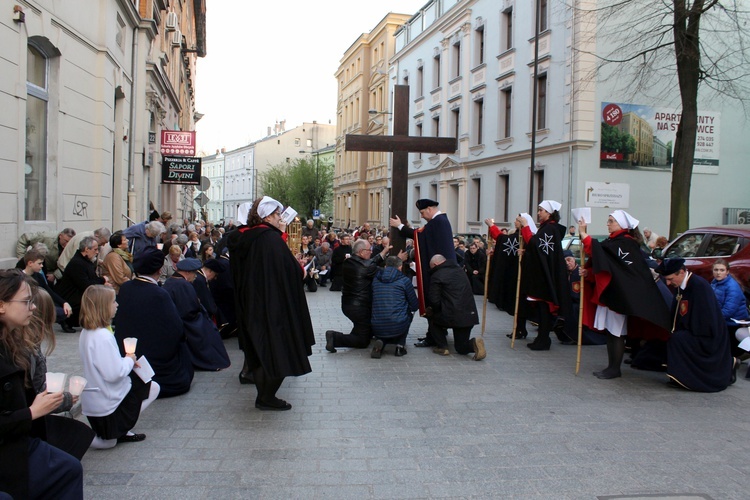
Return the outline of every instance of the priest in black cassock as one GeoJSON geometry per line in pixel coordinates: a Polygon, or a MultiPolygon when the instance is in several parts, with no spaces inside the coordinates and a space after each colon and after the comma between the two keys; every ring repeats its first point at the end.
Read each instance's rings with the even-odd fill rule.
{"type": "Polygon", "coordinates": [[[286,376],[300,376],[312,371],[308,358],[312,353],[311,347],[315,343],[313,330],[303,285],[304,272],[285,242],[286,234],[282,230],[285,226],[281,220],[282,205],[272,198],[265,196],[254,202],[246,226],[239,229],[239,237],[228,242],[232,274],[237,300],[237,313],[242,345],[258,391],[254,406],[261,410],[281,411],[291,409],[292,405],[275,396],[286,376]]]}
{"type": "Polygon", "coordinates": [[[535,234],[525,216],[519,215],[515,220],[521,227],[521,234],[524,240],[524,254],[522,262],[521,295],[536,305],[539,316],[538,336],[526,346],[533,350],[549,350],[551,345],[550,332],[553,327],[555,316],[565,316],[568,312],[571,302],[568,287],[567,270],[560,241],[567,229],[559,223],[559,210],[562,204],[553,200],[543,200],[538,207],[537,214],[539,225],[535,234]]]}
{"type": "Polygon", "coordinates": [[[221,370],[230,366],[230,360],[218,330],[200,301],[192,283],[196,278],[197,273],[202,267],[200,260],[193,258],[187,258],[177,263],[177,271],[164,283],[163,287],[171,297],[183,322],[186,339],[193,365],[197,369],[211,371],[221,370]]]}
{"type": "MultiPolygon", "coordinates": [[[[400,218],[397,214],[390,218],[390,226],[398,229],[400,234],[404,239],[408,238],[414,240],[414,258],[417,269],[416,273],[420,315],[424,316],[426,308],[426,298],[429,290],[430,276],[430,259],[435,255],[441,254],[449,262],[457,263],[456,254],[453,242],[453,235],[452,228],[447,216],[438,209],[438,202],[430,199],[418,199],[416,205],[422,218],[427,221],[423,227],[416,229],[406,226],[402,223],[400,218]]],[[[428,329],[427,337],[414,345],[420,347],[428,347],[436,345],[428,329]]]]}
{"type": "Polygon", "coordinates": [[[176,396],[188,392],[194,375],[194,371],[184,332],[183,322],[171,297],[157,282],[164,259],[163,253],[155,247],[150,247],[141,251],[134,259],[134,268],[138,277],[123,284],[117,297],[119,306],[114,320],[116,337],[122,354],[124,355],[123,339],[129,337],[138,338],[136,353],[139,357],[145,355],[155,373],[153,378],[161,388],[159,398],[176,396]]]}
{"type": "Polygon", "coordinates": [[[731,356],[729,338],[721,310],[711,286],[705,279],[685,269],[683,258],[664,259],[656,271],[663,276],[667,284],[677,290],[676,297],[672,306],[673,323],[671,335],[667,344],[667,373],[673,385],[700,392],[720,392],[735,381],[739,361],[731,356]]]}

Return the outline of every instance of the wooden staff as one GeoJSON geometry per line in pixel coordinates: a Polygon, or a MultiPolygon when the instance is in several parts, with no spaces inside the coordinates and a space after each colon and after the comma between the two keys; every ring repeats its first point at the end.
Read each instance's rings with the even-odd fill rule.
{"type": "Polygon", "coordinates": [[[481,337],[485,336],[484,335],[485,329],[486,315],[488,295],[488,287],[490,275],[490,267],[491,255],[489,255],[494,248],[495,240],[488,235],[488,248],[485,273],[484,286],[483,310],[482,314],[481,333],[481,337]]]}
{"type": "Polygon", "coordinates": [[[576,376],[579,373],[581,357],[582,335],[582,324],[584,304],[584,277],[583,272],[585,261],[585,254],[583,246],[583,241],[581,241],[580,246],[581,259],[580,270],[580,287],[579,304],[578,327],[577,356],[576,361],[575,372],[576,376]]]}
{"type": "Polygon", "coordinates": [[[524,240],[520,229],[518,229],[518,238],[519,242],[518,253],[518,274],[516,292],[516,298],[513,318],[513,327],[511,339],[511,347],[513,350],[515,341],[518,323],[517,318],[519,308],[520,294],[520,289],[522,269],[521,267],[523,254],[524,240]]]}

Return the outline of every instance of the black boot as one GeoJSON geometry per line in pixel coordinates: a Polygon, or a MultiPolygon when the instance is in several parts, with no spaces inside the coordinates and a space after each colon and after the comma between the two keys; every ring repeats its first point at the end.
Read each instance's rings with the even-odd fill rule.
{"type": "Polygon", "coordinates": [[[545,350],[549,350],[551,345],[550,332],[548,331],[544,332],[540,330],[537,336],[534,341],[527,344],[527,347],[532,350],[538,351],[545,350]]]}
{"type": "Polygon", "coordinates": [[[620,369],[625,351],[625,339],[622,337],[617,337],[610,334],[607,339],[607,346],[609,362],[609,366],[600,372],[595,372],[594,375],[600,379],[609,379],[621,377],[621,371],[620,369]]]}

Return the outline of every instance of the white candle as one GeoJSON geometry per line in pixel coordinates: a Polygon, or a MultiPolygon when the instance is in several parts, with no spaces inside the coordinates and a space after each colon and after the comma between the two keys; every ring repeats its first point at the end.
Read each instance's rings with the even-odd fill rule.
{"type": "Polygon", "coordinates": [[[69,392],[74,396],[80,396],[83,390],[87,383],[87,381],[84,377],[78,376],[72,376],[69,380],[69,392]]]}
{"type": "Polygon", "coordinates": [[[129,338],[125,338],[123,339],[124,347],[126,354],[131,354],[135,353],[137,341],[139,339],[130,337],[129,338]]]}
{"type": "Polygon", "coordinates": [[[65,373],[61,373],[47,372],[46,375],[47,393],[54,393],[61,392],[63,391],[66,375],[65,373]]]}

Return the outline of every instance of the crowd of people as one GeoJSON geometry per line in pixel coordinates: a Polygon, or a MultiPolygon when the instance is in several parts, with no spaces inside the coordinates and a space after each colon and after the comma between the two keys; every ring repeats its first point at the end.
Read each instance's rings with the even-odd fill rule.
{"type": "Polygon", "coordinates": [[[536,218],[520,213],[511,232],[498,227],[492,218],[485,219],[489,236],[465,240],[454,235],[449,221],[435,200],[421,199],[415,202],[425,225],[413,229],[394,214],[389,229],[405,241],[404,249],[395,253],[386,229],[364,225],[349,233],[306,221],[299,242],[289,243],[280,202],[266,196],[239,206],[237,225],[222,229],[199,221],[173,224],[169,212],[154,213],[150,220],[113,232],[108,227],[80,233],[68,228],[56,233],[25,234],[18,240],[18,269],[0,271],[0,379],[5,391],[0,403],[0,491],[16,497],[82,497],[81,458],[88,448],[107,449],[120,443],[143,441],[146,435],[134,432],[140,414],[156,399],[188,393],[195,370],[217,371],[231,366],[223,340],[236,335],[245,358],[238,381],[256,386],[255,407],[262,411],[287,411],[293,406],[276,395],[285,378],[309,373],[314,334],[305,294],[324,288],[341,293],[341,311],[352,323],[351,332],[325,331],[326,350],[371,348],[370,356],[378,360],[391,345],[396,358],[407,355],[407,337],[416,313],[426,318],[427,332],[413,344],[445,357],[451,353],[448,336],[451,329],[455,352],[479,361],[487,356],[483,337],[470,335],[479,318],[474,295],[486,294],[489,301],[514,316],[513,339],[527,338],[527,322],[537,326],[537,335],[526,344],[532,351],[550,351],[553,332],[562,344],[607,344],[608,365],[593,374],[600,379],[621,378],[623,362],[635,368],[666,371],[670,385],[696,391],[719,392],[734,382],[750,336],[746,300],[726,261],[716,260],[712,283],[690,272],[681,258],[654,260],[646,250],[659,247],[659,237],[649,230],[639,233],[639,221],[623,210],[614,210],[606,220],[609,236],[601,241],[589,236],[585,219],[568,228],[560,223],[561,203],[548,199],[539,204],[536,218]],[[75,396],[68,392],[46,392],[46,357],[54,346],[54,323],[67,333],[80,331],[79,350],[85,376],[93,390],[75,396]],[[562,251],[562,238],[572,230],[579,235],[586,265],[580,266],[571,251],[562,251]],[[56,415],[78,405],[90,424],[56,415]]]}

